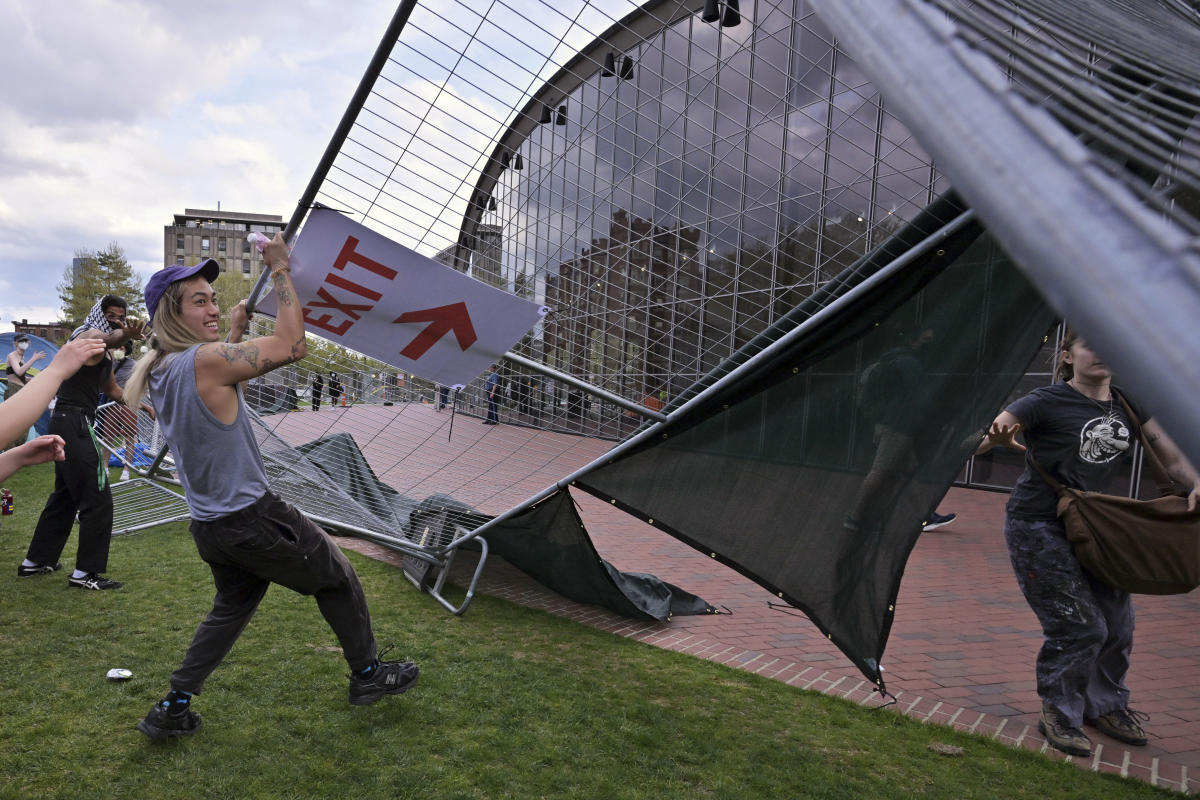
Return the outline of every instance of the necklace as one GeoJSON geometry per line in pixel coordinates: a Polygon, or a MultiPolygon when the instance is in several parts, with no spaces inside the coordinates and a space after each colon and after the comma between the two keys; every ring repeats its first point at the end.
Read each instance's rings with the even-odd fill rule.
{"type": "Polygon", "coordinates": [[[1116,418],[1113,412],[1113,393],[1111,387],[1107,408],[1099,401],[1082,391],[1071,381],[1067,383],[1077,392],[1088,400],[1104,413],[1104,421],[1116,420],[1116,418]]]}

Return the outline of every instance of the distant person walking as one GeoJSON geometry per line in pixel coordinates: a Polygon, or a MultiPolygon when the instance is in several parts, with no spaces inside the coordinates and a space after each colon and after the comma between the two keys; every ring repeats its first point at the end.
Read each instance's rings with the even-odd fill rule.
{"type": "Polygon", "coordinates": [[[319,411],[321,404],[321,396],[324,389],[324,378],[318,373],[314,373],[311,386],[311,403],[313,411],[319,411]]]}
{"type": "Polygon", "coordinates": [[[487,416],[483,423],[486,425],[493,425],[498,424],[498,405],[500,398],[500,377],[497,370],[497,366],[494,364],[489,367],[489,373],[487,377],[485,387],[488,409],[487,416]]]}
{"type": "Polygon", "coordinates": [[[344,388],[340,381],[337,373],[333,371],[329,371],[328,392],[331,405],[337,407],[339,400],[344,393],[344,388]]]}
{"type": "Polygon", "coordinates": [[[862,372],[856,392],[856,403],[860,411],[873,425],[873,443],[876,449],[871,465],[856,495],[852,508],[843,521],[843,527],[849,530],[873,533],[880,530],[904,482],[903,476],[916,468],[918,460],[915,444],[915,432],[928,410],[932,397],[928,384],[923,351],[935,342],[935,333],[931,327],[920,327],[911,335],[902,331],[897,332],[897,344],[862,372]]]}

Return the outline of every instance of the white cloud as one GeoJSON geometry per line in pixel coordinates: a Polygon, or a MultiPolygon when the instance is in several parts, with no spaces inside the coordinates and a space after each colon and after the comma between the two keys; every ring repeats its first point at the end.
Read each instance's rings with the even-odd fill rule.
{"type": "Polygon", "coordinates": [[[0,98],[0,273],[2,330],[13,317],[47,322],[58,317],[57,283],[75,251],[119,242],[143,279],[163,262],[163,226],[186,207],[212,207],[289,216],[396,7],[388,0],[355,3],[351,14],[341,2],[262,0],[252,6],[233,0],[211,0],[207,3],[117,0],[0,0],[0,71],[10,77],[0,98]]]}

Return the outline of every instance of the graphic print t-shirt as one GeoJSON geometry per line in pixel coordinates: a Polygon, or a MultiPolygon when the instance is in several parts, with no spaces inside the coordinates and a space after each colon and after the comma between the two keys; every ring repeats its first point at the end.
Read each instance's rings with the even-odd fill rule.
{"type": "MultiPolygon", "coordinates": [[[[1006,410],[1021,421],[1023,438],[1028,449],[1025,469],[1014,488],[1006,507],[1013,516],[1026,519],[1052,520],[1057,518],[1057,494],[1030,463],[1030,455],[1063,485],[1090,491],[1105,491],[1124,457],[1131,455],[1136,436],[1121,402],[1114,397],[1113,403],[1093,401],[1064,382],[1039,388],[1012,403],[1006,410]]],[[[1144,413],[1127,394],[1122,393],[1141,423],[1145,421],[1144,413]]]]}

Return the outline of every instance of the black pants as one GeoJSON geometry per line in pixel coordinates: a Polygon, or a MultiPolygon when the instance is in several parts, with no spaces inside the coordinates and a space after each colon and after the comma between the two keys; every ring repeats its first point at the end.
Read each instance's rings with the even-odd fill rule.
{"type": "Polygon", "coordinates": [[[365,597],[356,574],[344,554],[320,527],[270,491],[249,507],[211,522],[193,520],[190,527],[197,549],[212,571],[217,594],[211,611],[198,628],[180,667],[171,675],[170,688],[199,694],[208,676],[226,656],[254,614],[271,583],[277,583],[305,595],[313,595],[322,614],[339,641],[351,670],[358,671],[375,663],[376,647],[365,597]]]}
{"type": "Polygon", "coordinates": [[[61,436],[65,443],[65,461],[55,462],[55,486],[38,521],[26,558],[34,563],[52,565],[59,561],[78,511],[80,526],[75,568],[85,572],[98,574],[106,571],[113,523],[113,504],[105,467],[103,489],[100,485],[100,456],[89,430],[91,418],[85,409],[59,405],[51,414],[49,433],[61,436]]]}

